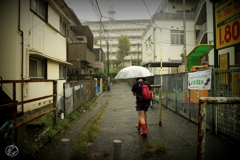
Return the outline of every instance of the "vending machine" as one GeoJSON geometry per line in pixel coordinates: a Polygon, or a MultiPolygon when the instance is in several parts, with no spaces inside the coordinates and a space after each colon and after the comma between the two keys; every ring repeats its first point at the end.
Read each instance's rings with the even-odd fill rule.
{"type": "MultiPolygon", "coordinates": [[[[209,44],[200,44],[196,46],[195,46],[192,51],[188,54],[186,58],[187,58],[187,65],[188,71],[192,72],[196,71],[200,71],[207,70],[209,69],[208,65],[207,65],[203,63],[203,58],[208,55],[211,50],[213,49],[213,45],[209,44]]],[[[198,103],[200,97],[208,97],[208,90],[191,90],[191,93],[186,95],[189,95],[188,100],[190,99],[191,103],[198,103]]]]}

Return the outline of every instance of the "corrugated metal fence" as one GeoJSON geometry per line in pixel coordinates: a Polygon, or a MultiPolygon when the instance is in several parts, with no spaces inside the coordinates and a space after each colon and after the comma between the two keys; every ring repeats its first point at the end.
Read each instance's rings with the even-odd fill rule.
{"type": "Polygon", "coordinates": [[[82,105],[85,102],[89,100],[94,97],[95,93],[95,80],[81,80],[83,81],[68,82],[63,84],[64,91],[62,96],[58,98],[61,99],[58,107],[61,111],[59,112],[63,112],[65,116],[67,116],[82,105]],[[63,98],[64,97],[66,98],[63,98]]]}

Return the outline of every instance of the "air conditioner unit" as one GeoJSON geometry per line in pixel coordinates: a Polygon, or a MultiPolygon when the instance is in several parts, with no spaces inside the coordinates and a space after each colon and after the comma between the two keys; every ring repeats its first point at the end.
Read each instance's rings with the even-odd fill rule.
{"type": "Polygon", "coordinates": [[[87,43],[87,37],[85,36],[77,36],[77,41],[83,43],[87,43]]]}

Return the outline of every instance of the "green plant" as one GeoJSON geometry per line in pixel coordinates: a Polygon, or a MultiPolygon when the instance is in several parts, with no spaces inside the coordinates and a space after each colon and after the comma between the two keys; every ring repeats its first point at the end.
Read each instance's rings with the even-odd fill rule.
{"type": "Polygon", "coordinates": [[[75,159],[86,159],[87,156],[86,151],[86,144],[81,142],[82,141],[75,141],[73,149],[72,148],[71,152],[73,156],[70,158],[74,160],[75,159]]]}
{"type": "Polygon", "coordinates": [[[93,73],[95,79],[96,78],[103,78],[104,81],[107,81],[107,74],[101,70],[98,70],[93,73]]]}
{"type": "Polygon", "coordinates": [[[44,145],[40,143],[30,142],[32,143],[26,142],[19,147],[20,149],[21,147],[21,151],[22,157],[26,159],[27,158],[33,159],[37,158],[38,153],[39,155],[39,149],[44,145]]]}
{"type": "Polygon", "coordinates": [[[99,131],[98,124],[101,118],[103,113],[105,110],[102,108],[92,120],[88,123],[79,136],[72,146],[71,149],[71,159],[80,158],[86,158],[87,154],[86,151],[87,145],[89,142],[93,142],[96,138],[99,131]]]}
{"type": "MultiPolygon", "coordinates": [[[[33,159],[37,158],[37,156],[41,147],[50,139],[57,137],[56,135],[61,131],[69,127],[69,122],[70,120],[78,118],[83,112],[83,110],[88,110],[92,107],[94,107],[96,103],[92,103],[96,100],[97,96],[95,94],[95,96],[81,106],[67,117],[68,118],[62,119],[58,118],[57,121],[56,125],[53,124],[53,114],[48,114],[44,116],[40,119],[40,122],[43,123],[44,128],[44,132],[41,133],[40,140],[36,142],[35,141],[30,143],[25,141],[20,144],[19,146],[21,149],[21,154],[25,160],[26,159],[28,158],[33,159]]],[[[82,136],[82,140],[80,139],[82,141],[86,139],[90,140],[88,141],[93,141],[96,136],[97,135],[92,133],[88,132],[82,136]]],[[[81,154],[81,156],[83,151],[84,153],[85,144],[80,143],[76,143],[78,149],[79,147],[80,149],[79,154],[81,154]]],[[[91,126],[90,129],[91,130],[95,132],[99,129],[95,126],[91,126]]],[[[95,120],[92,121],[96,124],[98,120],[93,119],[95,120]]]]}
{"type": "Polygon", "coordinates": [[[160,154],[166,154],[168,150],[168,149],[165,144],[161,141],[155,144],[150,142],[148,142],[148,143],[144,145],[143,151],[143,155],[146,156],[160,154]]]}
{"type": "Polygon", "coordinates": [[[69,115],[69,119],[75,120],[76,119],[81,116],[81,115],[82,114],[77,111],[74,112],[69,115]]]}
{"type": "Polygon", "coordinates": [[[102,153],[103,157],[107,157],[110,156],[110,152],[105,150],[102,150],[102,153]]]}

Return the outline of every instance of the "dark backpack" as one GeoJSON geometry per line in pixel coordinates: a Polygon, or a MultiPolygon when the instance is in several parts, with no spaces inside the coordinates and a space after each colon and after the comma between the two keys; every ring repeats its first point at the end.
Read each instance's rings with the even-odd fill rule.
{"type": "Polygon", "coordinates": [[[140,82],[140,85],[142,97],[145,101],[149,101],[152,100],[152,93],[150,89],[149,88],[148,84],[146,82],[142,82],[141,84],[140,82]]]}

